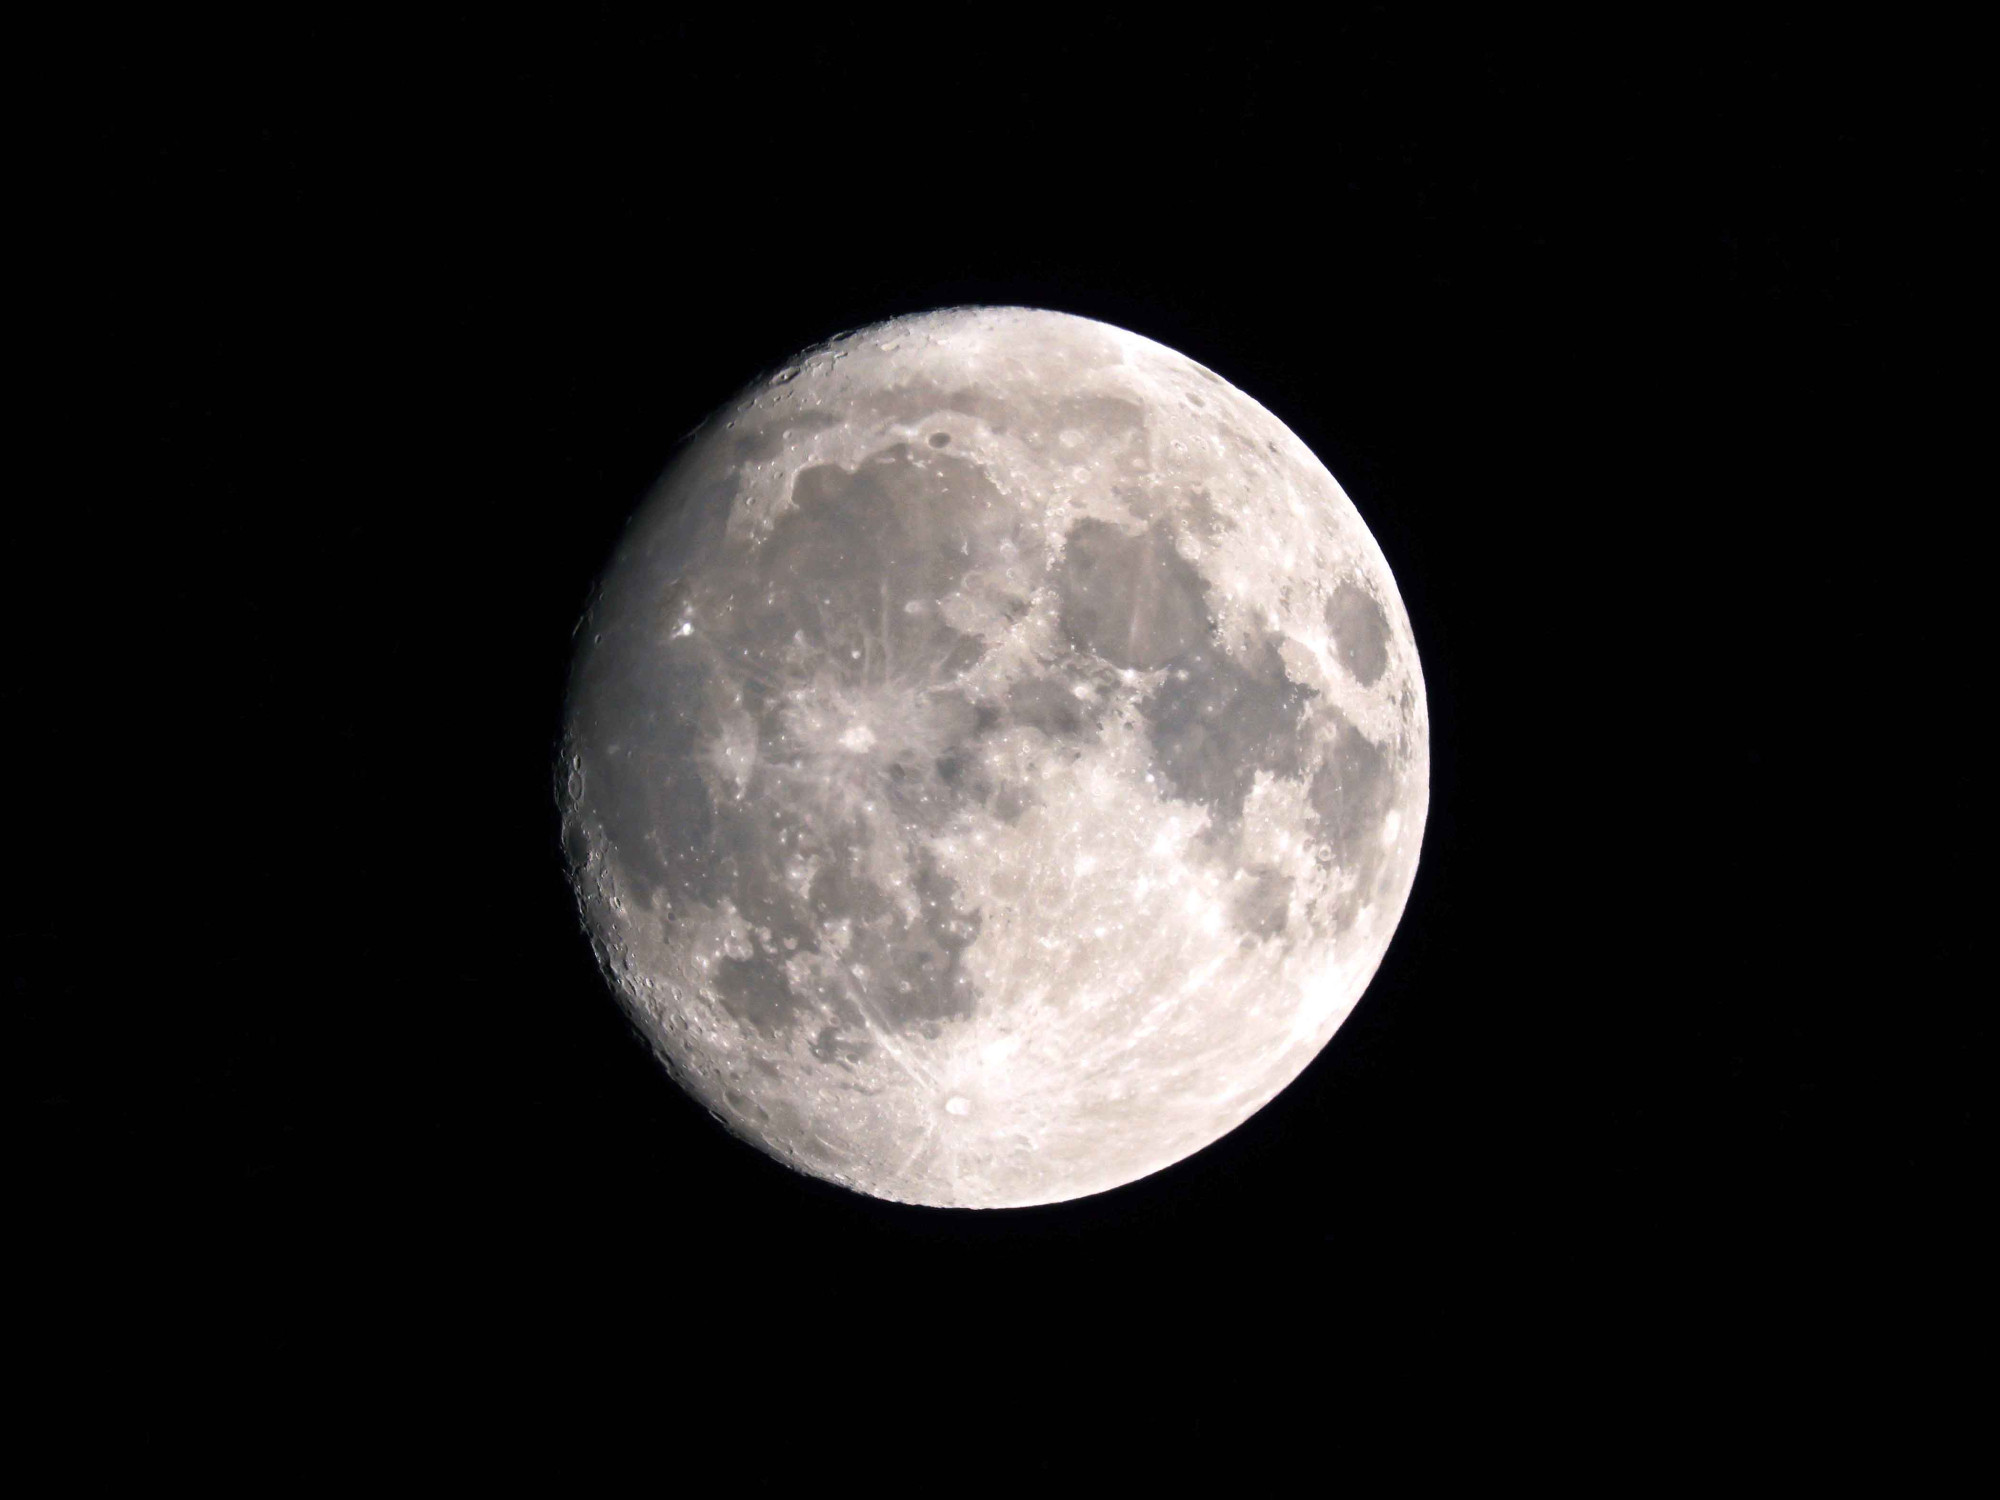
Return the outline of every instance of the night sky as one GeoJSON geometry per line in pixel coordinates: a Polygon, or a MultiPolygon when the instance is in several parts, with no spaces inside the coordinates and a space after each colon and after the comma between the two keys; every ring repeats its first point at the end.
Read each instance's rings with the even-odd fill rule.
{"type": "Polygon", "coordinates": [[[1421,1371],[1482,1361],[1499,1390],[1515,1349],[1583,1374],[1690,1362],[1712,1372],[1838,1359],[1860,1333],[1954,1327],[1972,1266],[1981,1012],[1969,729],[1991,676],[1954,659],[1983,613],[1959,446],[1990,420],[1991,378],[1942,379],[1960,359],[1990,362],[1990,144],[1963,39],[1782,25],[1588,31],[1507,20],[1402,25],[1372,7],[1343,22],[961,19],[904,28],[840,17],[513,27],[470,16],[417,31],[330,20],[95,33],[54,49],[65,85],[32,134],[31,301],[56,329],[35,400],[51,407],[60,478],[25,497],[9,722],[22,761],[9,950],[24,1117],[14,1223],[67,1385],[108,1345],[154,1370],[303,1371],[364,1388],[431,1357],[606,1372],[657,1363],[711,1384],[717,1405],[673,1419],[788,1453],[820,1423],[930,1432],[955,1402],[978,1432],[1104,1424],[1160,1442],[1265,1381],[1318,1421],[1357,1372],[1431,1402],[1421,1371]],[[550,775],[571,626],[619,528],[688,431],[754,373],[839,330],[969,301],[1046,306],[1127,327],[1206,364],[1282,418],[1340,479],[1389,558],[1422,651],[1434,738],[1430,820],[1413,898],[1361,1007],[1300,1080],[1233,1135],[1171,1169],[1096,1199],[990,1215],[900,1208],[795,1175],[724,1134],[657,1069],[598,978],[562,880],[550,775]]]}

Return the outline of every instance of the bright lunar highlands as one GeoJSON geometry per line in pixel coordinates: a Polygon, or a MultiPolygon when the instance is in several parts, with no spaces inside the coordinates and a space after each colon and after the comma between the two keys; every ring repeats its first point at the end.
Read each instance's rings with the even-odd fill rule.
{"type": "Polygon", "coordinates": [[[1350,1012],[1379,963],[1410,893],[1427,809],[1429,720],[1411,627],[1381,550],[1329,472],[1274,415],[1200,365],[1146,338],[1078,317],[1018,308],[960,308],[897,320],[837,338],[754,385],[700,428],[629,526],[579,628],[559,776],[565,839],[582,914],[609,977],[673,1075],[737,1134],[798,1169],[883,1198],[930,1205],[1017,1207],[1098,1193],[1170,1165],[1241,1124],[1303,1070],[1350,1012]]]}

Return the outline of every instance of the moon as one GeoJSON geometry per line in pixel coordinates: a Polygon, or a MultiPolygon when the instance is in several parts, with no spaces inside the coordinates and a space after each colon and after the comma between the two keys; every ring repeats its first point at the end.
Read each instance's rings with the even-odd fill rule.
{"type": "Polygon", "coordinates": [[[627,528],[578,628],[556,780],[566,857],[583,922],[608,980],[672,1077],[736,1134],[796,1169],[887,1200],[978,1209],[1051,1203],[1106,1191],[1171,1165],[1243,1123],[1300,1074],[1349,1015],[1381,960],[1411,892],[1428,804],[1428,715],[1411,625],[1382,551],[1331,474],[1279,419],[1206,368],[1156,342],[1099,322],[1038,309],[969,306],[902,318],[833,338],[754,384],[697,430],[627,528]]]}

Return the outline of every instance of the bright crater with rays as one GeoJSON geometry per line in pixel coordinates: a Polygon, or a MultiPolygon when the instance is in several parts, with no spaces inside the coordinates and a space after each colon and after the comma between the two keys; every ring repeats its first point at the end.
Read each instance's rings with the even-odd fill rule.
{"type": "Polygon", "coordinates": [[[1017,308],[963,308],[902,319],[834,339],[744,393],[698,430],[626,532],[579,628],[558,782],[567,853],[582,915],[609,979],[671,1073],[736,1133],[796,1168],[887,1199],[973,1207],[1025,1206],[1101,1192],[1171,1164],[1238,1126],[1302,1071],[1351,1011],[1381,959],[1411,890],[1427,807],[1429,722],[1411,627],[1380,549],[1331,475],[1275,417],[1205,368],[1143,337],[1081,318],[1017,308]]]}

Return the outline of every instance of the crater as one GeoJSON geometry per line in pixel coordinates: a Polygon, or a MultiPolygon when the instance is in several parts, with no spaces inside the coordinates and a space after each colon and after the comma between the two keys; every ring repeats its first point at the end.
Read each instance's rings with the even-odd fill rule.
{"type": "Polygon", "coordinates": [[[1011,825],[1017,823],[1033,802],[1032,792],[1022,785],[1010,782],[1000,786],[991,794],[990,803],[992,813],[1004,823],[1011,825]]]}

